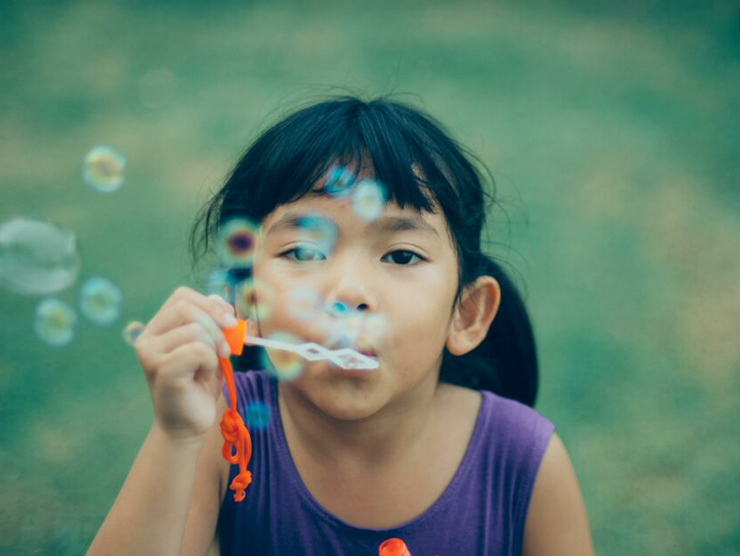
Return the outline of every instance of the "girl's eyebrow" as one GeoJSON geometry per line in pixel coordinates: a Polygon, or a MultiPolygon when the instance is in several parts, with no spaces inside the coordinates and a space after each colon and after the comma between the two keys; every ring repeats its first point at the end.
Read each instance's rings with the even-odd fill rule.
{"type": "MultiPolygon", "coordinates": [[[[417,231],[424,234],[439,238],[439,234],[435,228],[419,216],[386,216],[377,219],[366,227],[368,233],[380,233],[391,234],[403,231],[417,231]]],[[[299,214],[291,213],[286,213],[273,224],[265,234],[268,235],[281,229],[288,229],[305,228],[305,217],[316,217],[315,213],[308,213],[299,214]]]]}

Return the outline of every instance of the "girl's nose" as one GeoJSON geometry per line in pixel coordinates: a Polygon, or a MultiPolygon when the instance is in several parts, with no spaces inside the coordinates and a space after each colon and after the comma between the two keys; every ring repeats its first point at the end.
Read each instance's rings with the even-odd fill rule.
{"type": "Polygon", "coordinates": [[[371,311],[376,309],[375,302],[372,292],[372,268],[368,265],[367,254],[346,252],[341,254],[334,253],[332,264],[326,265],[325,270],[323,294],[327,304],[341,302],[350,313],[357,311],[371,311]]]}

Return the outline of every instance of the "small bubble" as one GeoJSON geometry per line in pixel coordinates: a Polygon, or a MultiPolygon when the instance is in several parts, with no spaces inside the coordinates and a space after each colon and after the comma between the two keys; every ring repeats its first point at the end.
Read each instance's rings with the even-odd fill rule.
{"type": "Polygon", "coordinates": [[[262,402],[256,401],[247,405],[246,413],[247,427],[257,430],[266,428],[270,422],[271,412],[269,406],[262,402]]]}
{"type": "Polygon", "coordinates": [[[334,197],[344,197],[349,195],[355,182],[355,176],[350,170],[341,165],[334,165],[327,172],[324,188],[328,194],[334,197]]]}
{"type": "Polygon", "coordinates": [[[205,280],[204,289],[207,295],[216,294],[226,300],[228,297],[230,283],[228,271],[223,269],[216,269],[208,274],[205,280]]]}
{"type": "MultiPolygon", "coordinates": [[[[271,348],[265,348],[263,352],[263,364],[265,369],[279,380],[292,380],[298,377],[303,371],[305,367],[305,361],[299,354],[284,350],[271,348]]],[[[302,343],[298,338],[287,332],[276,332],[269,336],[269,339],[284,342],[290,344],[298,344],[302,343]]]]}
{"type": "Polygon", "coordinates": [[[257,278],[250,277],[236,285],[235,305],[240,315],[253,320],[267,320],[271,316],[274,303],[274,289],[267,283],[257,278]]]}
{"type": "Polygon", "coordinates": [[[238,218],[234,218],[222,225],[219,230],[220,241],[219,246],[222,262],[226,267],[247,268],[251,267],[253,263],[254,249],[256,245],[257,232],[258,228],[247,219],[238,218]]]}
{"type": "Polygon", "coordinates": [[[374,180],[368,179],[363,179],[357,186],[353,199],[353,207],[356,214],[365,221],[372,221],[377,219],[383,211],[386,196],[384,191],[380,184],[374,180]]]}
{"type": "Polygon", "coordinates": [[[143,331],[146,325],[138,321],[130,321],[123,330],[122,334],[124,339],[128,344],[133,345],[138,337],[143,331]]]}
{"type": "Polygon", "coordinates": [[[94,324],[103,325],[109,325],[116,321],[119,317],[123,300],[123,295],[119,287],[108,279],[97,276],[88,279],[82,286],[80,296],[80,310],[84,316],[94,324]]]}
{"type": "Polygon", "coordinates": [[[39,338],[49,345],[56,347],[60,347],[69,344],[73,338],[78,320],[75,311],[65,303],[59,300],[52,298],[46,298],[40,302],[36,309],[34,326],[35,331],[39,338]]]}
{"type": "Polygon", "coordinates": [[[25,218],[14,218],[3,223],[0,227],[0,285],[13,292],[28,295],[51,294],[66,288],[76,280],[80,269],[80,258],[76,236],[72,233],[46,222],[25,218]]]}
{"type": "Polygon", "coordinates": [[[118,189],[124,181],[123,174],[126,164],[126,159],[123,155],[111,148],[106,146],[96,146],[88,152],[84,160],[82,177],[86,183],[98,191],[105,193],[110,193],[118,189]]]}

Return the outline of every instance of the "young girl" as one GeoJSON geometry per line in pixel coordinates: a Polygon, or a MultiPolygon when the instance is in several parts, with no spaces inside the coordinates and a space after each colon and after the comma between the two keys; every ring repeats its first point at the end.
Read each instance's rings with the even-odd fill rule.
{"type": "Polygon", "coordinates": [[[537,391],[537,361],[530,323],[519,294],[500,266],[481,251],[480,236],[486,219],[481,176],[460,147],[433,119],[402,103],[383,98],[367,102],[345,96],[303,108],[263,133],[243,155],[224,187],[214,197],[192,231],[196,252],[199,236],[205,247],[236,217],[255,224],[256,240],[249,264],[231,273],[252,293],[235,308],[217,296],[206,296],[186,287],[178,288],[150,321],[134,345],[153,398],[155,419],[120,493],[91,546],[88,554],[205,554],[210,550],[224,554],[333,554],[374,555],[385,538],[400,537],[414,556],[436,555],[523,554],[572,555],[593,554],[587,518],[575,473],[552,423],[533,409],[537,391]],[[338,344],[325,324],[343,321],[324,312],[308,320],[296,317],[294,293],[301,288],[315,293],[324,307],[342,306],[349,314],[382,319],[383,332],[350,345],[378,360],[377,370],[346,370],[328,361],[307,361],[286,380],[251,346],[241,358],[242,368],[253,369],[235,375],[240,413],[263,404],[272,417],[266,427],[250,426],[253,454],[248,467],[253,479],[240,502],[229,488],[240,469],[224,460],[219,420],[228,405],[217,358],[230,354],[221,330],[235,326],[235,316],[248,319],[248,334],[267,338],[278,332],[333,348],[338,344]],[[380,193],[380,211],[358,210],[358,191],[380,193]],[[330,231],[321,242],[305,228],[309,219],[330,231]]]}

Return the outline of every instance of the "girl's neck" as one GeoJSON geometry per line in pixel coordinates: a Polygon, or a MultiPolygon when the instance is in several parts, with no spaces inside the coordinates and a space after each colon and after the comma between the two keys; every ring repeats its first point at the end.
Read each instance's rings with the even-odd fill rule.
{"type": "Polygon", "coordinates": [[[376,413],[364,419],[347,421],[334,418],[324,413],[306,398],[291,388],[278,388],[279,408],[287,440],[292,452],[297,448],[302,452],[308,454],[314,462],[337,469],[354,470],[369,470],[395,464],[415,455],[427,442],[437,428],[436,411],[442,390],[438,389],[438,381],[435,372],[404,397],[403,401],[384,407],[376,413]],[[294,441],[300,446],[293,446],[294,441]]]}

